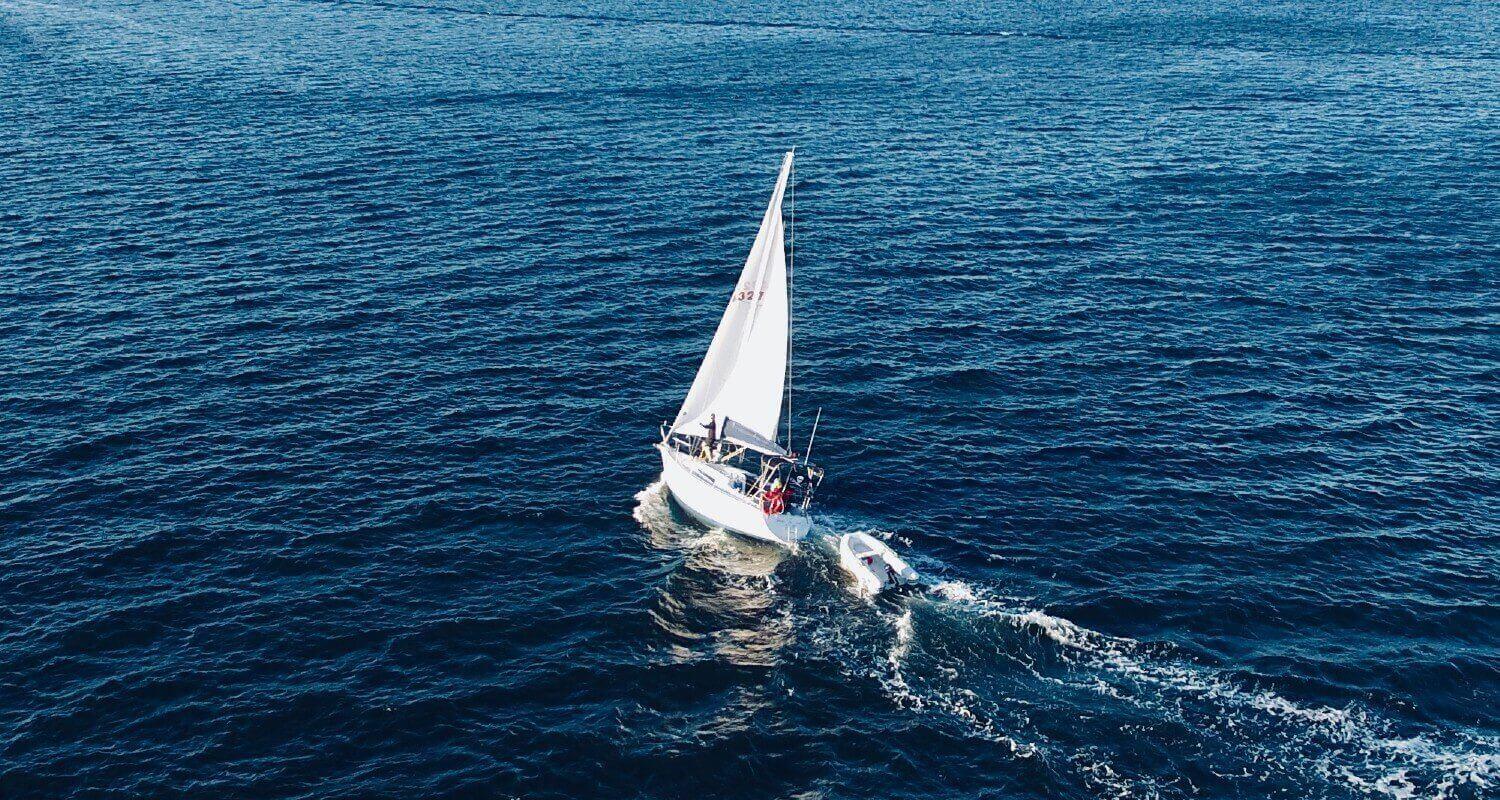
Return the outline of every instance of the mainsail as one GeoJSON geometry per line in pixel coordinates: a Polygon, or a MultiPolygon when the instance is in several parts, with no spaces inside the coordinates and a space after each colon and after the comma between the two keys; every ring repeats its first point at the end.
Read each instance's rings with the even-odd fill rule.
{"type": "Polygon", "coordinates": [[[765,450],[765,443],[775,444],[781,412],[786,371],[789,324],[787,281],[782,205],[793,161],[793,152],[788,152],[750,254],[697,375],[673,424],[672,431],[692,435],[702,435],[711,415],[720,427],[729,420],[759,437],[759,442],[746,435],[741,443],[765,450]]]}

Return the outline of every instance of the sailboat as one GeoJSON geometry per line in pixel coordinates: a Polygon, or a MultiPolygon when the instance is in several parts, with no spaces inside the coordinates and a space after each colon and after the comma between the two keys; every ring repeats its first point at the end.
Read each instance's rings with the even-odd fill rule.
{"type": "MultiPolygon", "coordinates": [[[[821,482],[824,472],[791,449],[791,400],[789,362],[791,344],[790,261],[782,212],[793,169],[794,151],[787,152],[755,241],[702,363],[675,419],[662,424],[660,450],[664,482],[676,503],[701,523],[755,539],[790,547],[807,534],[812,524],[808,513],[813,491],[821,482]],[[785,445],[779,435],[784,405],[787,420],[785,445]]],[[[821,411],[809,437],[807,451],[811,452],[821,411]]]]}

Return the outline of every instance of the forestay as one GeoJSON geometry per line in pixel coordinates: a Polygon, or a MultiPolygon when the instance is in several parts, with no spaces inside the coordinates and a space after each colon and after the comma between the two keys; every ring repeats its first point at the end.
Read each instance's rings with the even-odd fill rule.
{"type": "Polygon", "coordinates": [[[786,153],[773,194],[746,263],[709,348],[671,430],[701,436],[711,415],[719,425],[727,419],[774,444],[781,413],[787,362],[788,302],[782,204],[793,162],[793,152],[786,153]]]}

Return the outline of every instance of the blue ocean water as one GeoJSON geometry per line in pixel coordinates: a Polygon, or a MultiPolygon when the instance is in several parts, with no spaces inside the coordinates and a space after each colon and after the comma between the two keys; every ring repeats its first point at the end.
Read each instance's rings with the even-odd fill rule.
{"type": "Polygon", "coordinates": [[[0,797],[1500,798],[1500,25],[1490,2],[1092,2],[823,4],[289,0],[0,0],[0,797]],[[663,497],[651,443],[684,394],[755,231],[783,149],[797,146],[795,429],[803,437],[821,406],[817,457],[829,470],[815,532],[795,555],[692,526],[663,497]],[[889,537],[937,586],[929,596],[867,606],[845,591],[828,538],[855,529],[889,537]]]}

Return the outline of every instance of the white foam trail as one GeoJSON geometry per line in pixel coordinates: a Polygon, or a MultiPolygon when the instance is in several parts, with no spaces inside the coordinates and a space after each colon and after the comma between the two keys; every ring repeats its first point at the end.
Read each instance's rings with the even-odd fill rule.
{"type": "Polygon", "coordinates": [[[696,551],[706,548],[723,548],[728,546],[727,534],[721,530],[704,528],[696,525],[680,525],[673,518],[664,481],[660,477],[635,494],[636,505],[632,510],[632,516],[650,535],[651,544],[660,549],[696,551]]]}
{"type": "MultiPolygon", "coordinates": [[[[927,607],[959,620],[997,620],[1048,644],[1044,651],[1008,646],[1003,656],[1028,669],[1037,680],[1079,688],[1176,721],[1205,737],[1210,750],[1244,751],[1245,764],[1223,778],[1238,781],[1287,780],[1300,784],[1319,779],[1369,796],[1442,800],[1486,795],[1500,784],[1500,741],[1444,732],[1402,737],[1392,735],[1393,725],[1356,706],[1338,708],[1297,702],[1136,640],[1100,633],[974,584],[949,579],[932,586],[927,596],[892,613],[876,603],[874,613],[889,625],[887,645],[872,662],[857,620],[831,614],[827,605],[797,620],[849,675],[875,679],[893,704],[914,713],[935,715],[960,725],[968,734],[1001,744],[1018,757],[1041,757],[1069,764],[1084,783],[1103,796],[1154,797],[1175,784],[1144,775],[1122,775],[1106,753],[1092,747],[1067,754],[1039,730],[1040,741],[1026,744],[1011,734],[1033,729],[1026,706],[1006,697],[985,697],[983,686],[961,684],[985,665],[938,655],[924,648],[921,632],[927,607]]],[[[684,547],[682,526],[674,524],[660,480],[637,494],[636,519],[649,530],[670,529],[676,547],[684,547]]],[[[911,559],[928,576],[944,573],[943,564],[916,556],[911,559]]],[[[709,546],[713,533],[698,534],[688,548],[709,546]]],[[[866,528],[865,532],[889,541],[897,534],[866,528]]],[[[823,548],[808,549],[826,558],[823,548]]]]}
{"type": "Polygon", "coordinates": [[[655,481],[649,484],[634,495],[637,505],[633,508],[632,517],[644,526],[648,526],[660,518],[662,513],[666,511],[665,505],[664,480],[659,476],[655,481]]]}
{"type": "Polygon", "coordinates": [[[891,618],[895,636],[891,646],[886,655],[886,672],[880,680],[888,695],[898,706],[918,712],[940,712],[962,723],[972,735],[1003,745],[1015,756],[1025,758],[1036,756],[1039,752],[1035,746],[1021,742],[1000,731],[993,720],[989,719],[981,707],[985,701],[970,689],[956,688],[944,690],[929,688],[919,691],[913,688],[905,676],[906,660],[911,651],[915,635],[913,610],[909,607],[891,618]]]}
{"type": "MultiPolygon", "coordinates": [[[[1459,789],[1491,790],[1500,785],[1500,740],[1459,735],[1454,745],[1444,745],[1425,735],[1398,737],[1386,733],[1390,726],[1359,707],[1340,708],[1299,704],[1270,690],[1245,686],[1202,665],[1149,653],[1144,645],[1132,639],[1107,635],[1039,610],[1011,608],[986,593],[956,580],[935,585],[933,594],[951,606],[983,618],[997,618],[1060,646],[1062,659],[1087,671],[1076,678],[1078,684],[1135,705],[1206,718],[1210,730],[1226,740],[1244,740],[1277,769],[1290,769],[1284,762],[1309,749],[1348,758],[1352,763],[1333,766],[1324,761],[1321,772],[1367,794],[1399,798],[1452,798],[1459,789]],[[1415,770],[1436,778],[1415,778],[1415,770]],[[1197,703],[1201,707],[1189,710],[1187,703],[1197,703]]],[[[1138,796],[1146,787],[1131,785],[1131,796],[1138,796]]]]}
{"type": "Polygon", "coordinates": [[[922,699],[912,691],[903,674],[903,662],[909,650],[912,633],[911,611],[908,607],[894,622],[896,635],[894,643],[886,655],[888,671],[886,678],[883,682],[888,693],[899,705],[912,707],[919,710],[924,704],[922,699]]]}
{"type": "Polygon", "coordinates": [[[945,599],[957,601],[974,601],[976,597],[971,587],[961,582],[951,581],[945,581],[933,587],[934,592],[945,599]]]}
{"type": "Polygon", "coordinates": [[[1132,800],[1137,797],[1146,800],[1155,800],[1160,797],[1160,791],[1156,783],[1148,779],[1133,779],[1119,774],[1104,756],[1096,752],[1078,753],[1072,762],[1082,775],[1086,783],[1100,792],[1101,796],[1121,800],[1132,800]]]}

